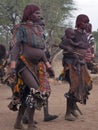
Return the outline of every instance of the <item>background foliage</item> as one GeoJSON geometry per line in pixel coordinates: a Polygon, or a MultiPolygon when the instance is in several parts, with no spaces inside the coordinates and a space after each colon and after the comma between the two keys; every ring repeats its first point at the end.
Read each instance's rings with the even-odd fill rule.
{"type": "MultiPolygon", "coordinates": [[[[73,11],[77,9],[76,8],[75,4],[73,0],[0,0],[0,42],[6,46],[7,48],[11,37],[11,30],[15,24],[19,23],[20,22],[24,7],[28,4],[32,3],[35,4],[39,5],[41,8],[42,16],[44,17],[46,25],[46,32],[48,35],[47,40],[48,38],[48,43],[50,47],[50,49],[52,49],[54,44],[57,45],[60,41],[62,39],[60,39],[64,32],[65,28],[69,26],[71,27],[72,25],[71,19],[73,16],[73,11]]],[[[95,37],[96,43],[98,43],[98,32],[95,32],[93,33],[95,37]]],[[[97,48],[98,50],[98,47],[97,48]]]]}
{"type": "Polygon", "coordinates": [[[72,0],[48,0],[50,1],[44,0],[0,0],[0,33],[0,41],[6,45],[7,45],[8,41],[9,43],[10,38],[11,32],[10,32],[14,25],[18,23],[21,19],[21,18],[23,11],[24,7],[28,4],[32,3],[36,4],[40,6],[42,10],[42,16],[44,17],[46,24],[46,30],[48,34],[50,41],[55,42],[55,39],[57,43],[58,42],[60,37],[63,32],[61,28],[62,27],[66,27],[66,22],[68,18],[72,17],[71,12],[71,11],[75,9],[74,6],[74,4],[72,0]]]}

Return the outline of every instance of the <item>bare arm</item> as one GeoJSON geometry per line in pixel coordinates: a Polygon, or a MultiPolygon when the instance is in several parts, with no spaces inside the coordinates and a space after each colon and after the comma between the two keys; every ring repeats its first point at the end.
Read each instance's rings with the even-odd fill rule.
{"type": "Polygon", "coordinates": [[[60,48],[64,50],[69,52],[73,51],[73,49],[70,45],[66,44],[65,45],[66,41],[62,41],[59,45],[60,48]]]}
{"type": "Polygon", "coordinates": [[[21,43],[16,43],[12,50],[11,51],[11,68],[16,68],[16,64],[20,53],[21,47],[21,43]]]}

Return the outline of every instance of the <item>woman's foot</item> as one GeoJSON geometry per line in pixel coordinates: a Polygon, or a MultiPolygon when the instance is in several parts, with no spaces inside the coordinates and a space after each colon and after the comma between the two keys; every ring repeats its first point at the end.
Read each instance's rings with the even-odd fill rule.
{"type": "MultiPolygon", "coordinates": [[[[28,124],[29,118],[27,116],[23,116],[22,122],[24,123],[22,124],[28,124]]],[[[37,124],[38,122],[34,120],[34,124],[37,124]]]]}
{"type": "Polygon", "coordinates": [[[50,121],[55,119],[59,117],[56,115],[47,115],[44,119],[44,121],[50,121]]]}
{"type": "Polygon", "coordinates": [[[77,110],[73,110],[71,113],[73,116],[78,117],[78,115],[76,111],[77,110]]]}
{"type": "Polygon", "coordinates": [[[75,121],[77,119],[71,115],[73,114],[68,114],[70,115],[65,115],[65,120],[71,121],[75,121]]]}
{"type": "Polygon", "coordinates": [[[22,129],[23,127],[22,128],[22,124],[18,123],[15,123],[14,126],[15,129],[22,129]]]}
{"type": "Polygon", "coordinates": [[[35,125],[31,126],[33,125],[29,125],[28,128],[28,130],[42,130],[39,128],[35,125]]]}

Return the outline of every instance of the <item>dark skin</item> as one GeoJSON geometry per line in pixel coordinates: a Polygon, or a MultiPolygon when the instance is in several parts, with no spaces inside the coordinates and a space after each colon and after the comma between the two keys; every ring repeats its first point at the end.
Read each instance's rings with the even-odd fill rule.
{"type": "MultiPolygon", "coordinates": [[[[82,103],[85,103],[85,101],[87,93],[87,89],[85,88],[88,86],[83,83],[85,82],[86,84],[86,78],[84,78],[83,74],[87,76],[88,78],[89,76],[87,72],[85,64],[83,65],[79,65],[79,71],[77,71],[79,73],[76,73],[76,72],[77,66],[76,69],[72,69],[74,68],[73,66],[74,60],[72,53],[70,56],[68,51],[72,49],[67,50],[68,47],[66,47],[67,45],[64,47],[65,43],[66,45],[65,40],[60,43],[60,47],[66,51],[66,53],[63,58],[63,65],[65,70],[64,71],[68,74],[65,76],[69,77],[66,79],[70,79],[68,81],[70,86],[69,93],[68,91],[68,95],[69,96],[65,95],[67,99],[66,112],[65,116],[65,120],[72,121],[73,121],[77,118],[73,118],[73,116],[76,117],[78,116],[76,112],[77,108],[76,110],[77,103],[76,105],[77,100],[78,102],[82,101],[82,103]],[[68,64],[69,70],[66,69],[66,68],[68,64]],[[84,69],[84,71],[81,70],[84,69]],[[75,95],[76,99],[74,97],[75,95]],[[72,89],[75,88],[74,90],[72,89]]],[[[83,47],[85,48],[80,50],[85,50],[85,52],[87,48],[88,50],[88,45],[87,36],[84,29],[85,29],[86,24],[85,22],[89,21],[87,16],[83,15],[79,15],[76,20],[76,26],[77,28],[75,30],[75,42],[79,43],[79,42],[83,41],[81,42],[83,43],[80,48],[84,48],[83,47]]],[[[71,46],[70,44],[69,46],[71,46]]],[[[90,85],[92,85],[91,83],[90,85]]],[[[66,37],[65,38],[66,40],[66,37]]],[[[80,54],[80,51],[79,52],[80,54]]],[[[84,61],[84,58],[83,59],[84,61]]]]}
{"type": "Polygon", "coordinates": [[[40,19],[41,15],[39,10],[35,11],[31,16],[31,21],[36,22],[38,22],[40,19]]]}
{"type": "Polygon", "coordinates": [[[78,60],[80,62],[79,60],[82,60],[84,58],[86,51],[84,50],[88,48],[88,44],[85,44],[83,41],[75,42],[75,31],[71,28],[67,28],[65,31],[65,35],[63,36],[62,41],[59,45],[60,48],[64,50],[65,54],[67,52],[68,53],[78,60]]]}
{"type": "Polygon", "coordinates": [[[78,47],[84,49],[82,46],[83,42],[82,41],[78,42],[74,42],[75,40],[75,33],[73,29],[71,28],[69,28],[65,30],[65,34],[62,39],[62,41],[59,46],[60,46],[61,49],[64,49],[68,51],[68,52],[72,52],[75,47],[78,47]]]}
{"type": "MultiPolygon", "coordinates": [[[[32,108],[32,109],[28,106],[27,108],[26,106],[24,103],[20,105],[19,110],[16,121],[14,127],[14,128],[19,129],[23,128],[22,127],[21,122],[23,116],[26,109],[26,108],[28,109],[29,117],[28,130],[32,130],[31,129],[33,130],[34,126],[34,122],[33,120],[34,118],[35,108],[32,108]]],[[[36,81],[34,77],[30,71],[29,71],[27,67],[22,71],[20,73],[21,77],[24,82],[29,89],[31,88],[35,88],[37,92],[38,90],[39,92],[39,85],[36,81]]],[[[40,10],[35,10],[37,11],[33,12],[33,14],[31,14],[29,18],[31,18],[26,21],[27,22],[33,23],[39,21],[40,17],[40,10]]],[[[12,58],[14,59],[11,61],[11,69],[14,74],[16,72],[12,70],[15,70],[17,62],[16,64],[16,60],[13,60],[16,58],[12,58]]]]}
{"type": "MultiPolygon", "coordinates": [[[[14,50],[16,46],[16,50],[20,51],[20,50],[19,46],[20,48],[21,43],[23,44],[22,48],[23,50],[22,55],[27,58],[26,59],[30,61],[31,60],[31,66],[32,68],[35,64],[36,67],[39,61],[36,57],[35,55],[36,60],[38,60],[38,62],[34,64],[34,60],[32,64],[32,56],[34,56],[34,54],[32,54],[34,51],[32,52],[33,49],[36,49],[34,47],[30,46],[28,41],[26,42],[29,44],[24,44],[26,43],[20,40],[20,42],[17,42],[16,45],[12,51],[14,53],[12,53],[13,55],[11,63],[11,70],[15,70],[15,67],[17,71],[16,64],[17,64],[15,58],[19,54],[18,52],[16,56],[16,54],[14,50]],[[30,58],[31,56],[31,59],[30,58]]],[[[31,90],[32,88],[36,91],[38,91],[41,95],[42,93],[40,91],[39,85],[35,78],[33,73],[31,73],[30,68],[31,67],[26,67],[22,66],[22,69],[18,70],[19,74],[20,74],[23,81],[26,86],[31,90]]],[[[33,122],[34,117],[35,107],[31,108],[29,107],[31,106],[27,106],[23,103],[22,105],[22,102],[20,108],[19,106],[19,111],[17,117],[14,127],[18,129],[19,129],[23,126],[21,126],[21,121],[23,116],[26,109],[26,108],[28,109],[29,119],[28,126],[28,130],[29,130],[33,129],[34,125],[34,120],[33,122]]],[[[37,11],[33,11],[33,13],[31,13],[27,20],[26,22],[25,20],[25,24],[24,26],[28,24],[28,22],[31,26],[30,31],[35,31],[33,32],[37,35],[38,34],[42,34],[42,33],[41,29],[39,32],[39,25],[35,24],[32,23],[38,23],[38,22],[40,18],[40,10],[35,10],[37,11]]],[[[54,78],[54,74],[51,68],[51,66],[49,62],[48,61],[47,59],[46,65],[49,72],[50,73],[51,73],[54,78]]],[[[35,51],[35,54],[39,57],[40,55],[39,56],[39,51],[35,51]]],[[[41,42],[42,36],[42,35],[38,35],[41,42]]],[[[44,52],[41,48],[40,51],[44,53],[44,52]]],[[[27,33],[27,36],[29,36],[29,33],[27,33]]],[[[12,74],[16,72],[12,71],[12,74]]],[[[30,34],[33,36],[33,33],[30,34]]],[[[26,34],[21,33],[24,35],[26,34]]],[[[18,65],[21,66],[21,65],[22,64],[18,65]]],[[[24,39],[25,35],[23,38],[24,39]]]]}

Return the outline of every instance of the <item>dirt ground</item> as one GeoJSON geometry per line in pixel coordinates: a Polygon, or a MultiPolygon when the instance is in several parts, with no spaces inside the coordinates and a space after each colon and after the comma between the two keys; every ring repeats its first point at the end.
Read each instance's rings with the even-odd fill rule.
{"type": "MultiPolygon", "coordinates": [[[[97,87],[98,81],[98,76],[97,74],[95,75],[91,75],[93,79],[93,88],[89,97],[89,100],[87,101],[87,105],[84,105],[78,104],[80,108],[83,113],[83,115],[79,115],[78,119],[75,119],[77,120],[71,122],[67,121],[64,119],[66,108],[66,100],[64,97],[64,93],[67,92],[69,87],[67,83],[63,83],[55,82],[50,81],[52,91],[51,95],[49,99],[49,110],[50,114],[55,114],[59,116],[57,119],[49,122],[44,122],[43,119],[43,109],[40,111],[36,111],[35,118],[35,119],[38,123],[38,127],[42,130],[98,130],[98,85],[97,87]]],[[[6,86],[2,85],[0,87],[0,130],[14,130],[13,126],[16,118],[17,112],[10,111],[7,106],[9,104],[10,100],[10,99],[7,98],[11,96],[11,91],[9,87],[5,85],[6,86]]],[[[61,70],[57,67],[59,66],[55,66],[56,72],[56,77],[61,70]]],[[[27,127],[25,124],[24,126],[25,130],[27,127]]]]}

